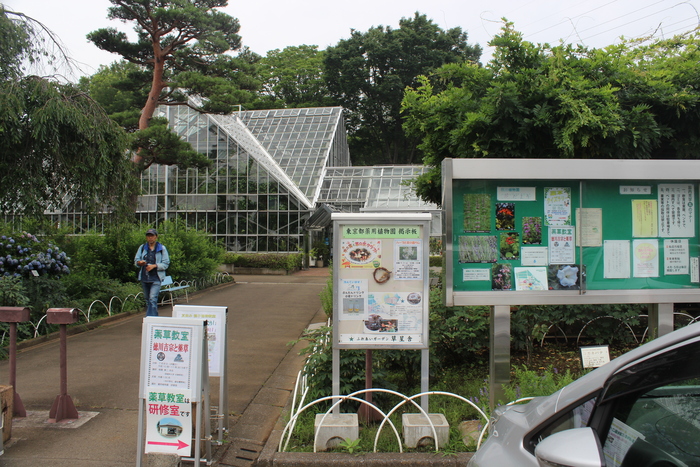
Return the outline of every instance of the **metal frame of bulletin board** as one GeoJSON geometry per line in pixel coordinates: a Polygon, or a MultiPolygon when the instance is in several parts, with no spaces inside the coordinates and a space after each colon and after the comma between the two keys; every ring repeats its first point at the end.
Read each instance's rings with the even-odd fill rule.
{"type": "Polygon", "coordinates": [[[691,177],[700,175],[700,161],[673,160],[451,159],[443,161],[443,207],[445,211],[446,261],[446,297],[448,305],[517,305],[692,302],[700,300],[698,180],[691,177]],[[510,281],[497,281],[499,273],[510,281]]]}
{"type": "Polygon", "coordinates": [[[700,215],[698,211],[700,160],[482,159],[444,159],[442,167],[445,261],[445,291],[447,306],[491,306],[490,335],[490,403],[493,408],[510,378],[510,307],[520,305],[609,304],[649,304],[648,323],[652,337],[672,332],[674,303],[700,302],[700,215]]]}

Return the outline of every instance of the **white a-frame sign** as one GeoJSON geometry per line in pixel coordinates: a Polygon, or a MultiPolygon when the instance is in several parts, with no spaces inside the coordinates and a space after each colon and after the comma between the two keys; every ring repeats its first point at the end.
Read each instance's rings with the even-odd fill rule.
{"type": "Polygon", "coordinates": [[[209,385],[207,349],[207,322],[200,319],[192,319],[161,317],[147,317],[143,319],[139,396],[138,450],[137,467],[141,467],[144,453],[173,453],[185,458],[192,456],[196,466],[200,466],[201,440],[206,440],[206,457],[211,460],[209,385]],[[196,421],[192,420],[192,414],[196,414],[196,421]]]}

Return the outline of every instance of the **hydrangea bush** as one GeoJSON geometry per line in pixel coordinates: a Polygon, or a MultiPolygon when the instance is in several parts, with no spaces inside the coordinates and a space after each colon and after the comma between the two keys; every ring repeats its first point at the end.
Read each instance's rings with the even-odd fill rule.
{"type": "Polygon", "coordinates": [[[60,248],[50,242],[44,243],[38,240],[34,235],[24,232],[18,237],[0,236],[0,275],[17,277],[48,276],[59,278],[70,273],[69,265],[71,260],[60,248]]]}

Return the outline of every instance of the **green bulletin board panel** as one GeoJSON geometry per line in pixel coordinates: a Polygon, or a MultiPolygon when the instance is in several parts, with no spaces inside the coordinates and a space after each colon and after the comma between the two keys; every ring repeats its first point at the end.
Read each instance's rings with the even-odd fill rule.
{"type": "Polygon", "coordinates": [[[618,290],[699,288],[697,270],[699,251],[698,183],[691,180],[542,180],[452,179],[452,282],[454,292],[485,291],[504,293],[513,290],[618,290]],[[541,231],[540,244],[534,235],[538,218],[541,231]],[[557,199],[557,192],[563,192],[568,204],[557,199]],[[574,247],[560,248],[568,241],[573,241],[574,247]]]}

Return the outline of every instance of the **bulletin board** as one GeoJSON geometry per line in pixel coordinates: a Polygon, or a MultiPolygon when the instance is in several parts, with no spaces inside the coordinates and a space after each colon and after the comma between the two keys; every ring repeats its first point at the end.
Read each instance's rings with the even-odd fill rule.
{"type": "Polygon", "coordinates": [[[700,225],[698,180],[688,179],[688,174],[700,174],[700,161],[478,159],[446,159],[443,165],[443,207],[445,211],[446,252],[448,304],[489,304],[620,303],[660,303],[698,300],[700,283],[700,225]]]}
{"type": "Polygon", "coordinates": [[[335,348],[344,349],[428,349],[429,256],[430,213],[405,214],[385,213],[368,213],[356,214],[334,213],[332,217],[334,230],[333,243],[333,275],[334,289],[333,335],[335,348]]]}

